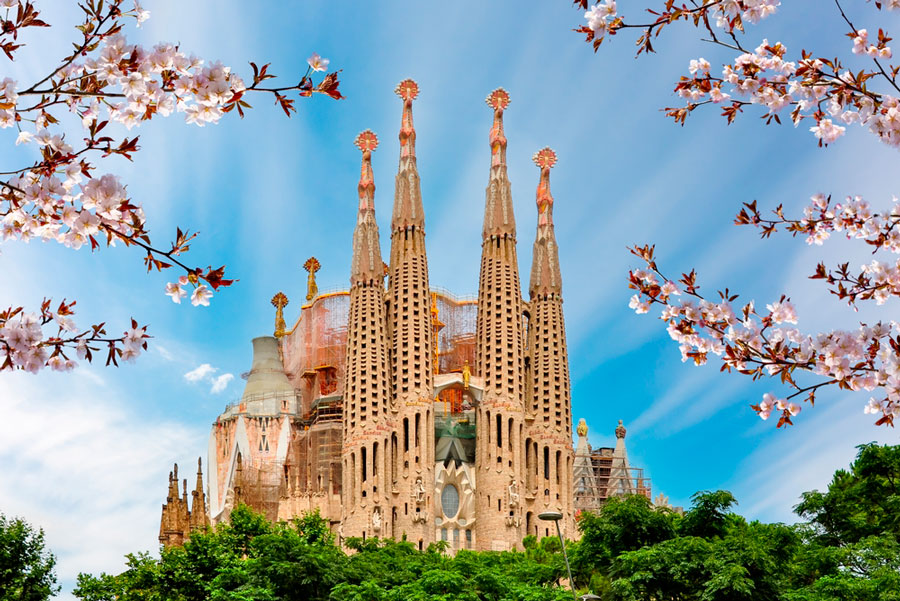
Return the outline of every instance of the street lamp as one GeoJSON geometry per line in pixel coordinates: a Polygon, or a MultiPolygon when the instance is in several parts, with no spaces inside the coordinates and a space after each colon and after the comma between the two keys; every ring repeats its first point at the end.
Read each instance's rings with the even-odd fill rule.
{"type": "Polygon", "coordinates": [[[574,587],[574,583],[566,550],[559,523],[563,516],[562,513],[553,511],[539,513],[538,518],[544,521],[551,521],[555,522],[558,535],[562,548],[567,570],[568,576],[574,599],[578,601],[576,592],[574,587]]]}

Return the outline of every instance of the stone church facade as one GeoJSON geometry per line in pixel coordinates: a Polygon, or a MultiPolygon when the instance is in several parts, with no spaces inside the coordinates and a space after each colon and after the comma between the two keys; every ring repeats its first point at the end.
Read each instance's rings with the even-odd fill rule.
{"type": "MultiPolygon", "coordinates": [[[[371,155],[379,145],[375,134],[366,130],[355,139],[362,156],[348,290],[320,293],[314,280],[319,261],[308,260],[308,296],[292,329],[283,321],[288,299],[281,292],[271,300],[276,309],[275,335],[253,339],[253,359],[243,396],[215,420],[209,441],[208,516],[213,524],[226,518],[237,502],[244,502],[278,520],[317,508],[341,537],[402,537],[420,548],[444,539],[452,549],[505,550],[521,544],[523,536],[554,534],[554,526],[537,518],[544,511],[560,512],[564,535],[575,538],[575,481],[569,369],[550,177],[557,156],[548,147],[537,152],[536,228],[527,298],[523,298],[517,254],[517,233],[506,160],[507,142],[502,121],[510,96],[499,88],[486,99],[493,116],[489,134],[490,161],[485,199],[478,298],[461,298],[430,286],[425,241],[426,226],[417,163],[413,105],[419,86],[407,79],[396,90],[402,102],[399,164],[395,180],[388,261],[382,260],[371,155]]],[[[188,511],[184,508],[175,500],[172,512],[188,511]]]]}

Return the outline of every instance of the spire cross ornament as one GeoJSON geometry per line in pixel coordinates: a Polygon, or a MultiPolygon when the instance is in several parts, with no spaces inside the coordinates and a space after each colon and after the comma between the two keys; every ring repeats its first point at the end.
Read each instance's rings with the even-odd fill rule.
{"type": "Polygon", "coordinates": [[[378,146],[378,140],[376,134],[370,130],[365,130],[357,136],[354,143],[362,152],[362,157],[361,174],[358,189],[360,203],[359,208],[361,211],[366,210],[370,210],[374,211],[374,193],[375,189],[374,178],[371,163],[371,154],[378,146]]]}
{"type": "Polygon", "coordinates": [[[276,308],[275,327],[274,337],[279,338],[285,335],[286,325],[283,316],[283,308],[288,305],[289,301],[285,294],[282,292],[278,292],[271,300],[271,304],[276,308]]]}
{"type": "Polygon", "coordinates": [[[308,273],[308,286],[306,300],[311,301],[317,296],[318,292],[315,276],[316,272],[320,269],[321,266],[318,260],[313,256],[308,259],[303,265],[303,267],[308,273]]]}
{"type": "Polygon", "coordinates": [[[494,111],[494,119],[490,134],[490,141],[492,157],[492,167],[498,166],[506,164],[506,154],[507,140],[504,134],[503,127],[503,113],[508,106],[510,101],[510,95],[502,88],[497,88],[487,97],[486,102],[494,111]]]}
{"type": "Polygon", "coordinates": [[[412,102],[418,95],[419,90],[418,85],[413,79],[405,79],[396,86],[395,92],[403,101],[403,110],[399,137],[401,148],[401,159],[405,157],[415,157],[415,144],[416,134],[413,123],[412,112],[412,102]]]}
{"type": "Polygon", "coordinates": [[[556,153],[548,147],[546,147],[533,154],[533,162],[540,168],[541,172],[536,194],[536,199],[539,215],[538,225],[552,225],[552,211],[553,199],[550,189],[550,169],[553,168],[557,161],[556,153]]]}

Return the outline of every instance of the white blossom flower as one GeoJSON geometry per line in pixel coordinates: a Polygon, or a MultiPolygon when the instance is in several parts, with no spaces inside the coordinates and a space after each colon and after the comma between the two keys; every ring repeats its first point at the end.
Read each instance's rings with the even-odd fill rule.
{"type": "Polygon", "coordinates": [[[192,305],[196,306],[200,305],[209,306],[209,299],[213,295],[211,290],[205,285],[200,285],[192,292],[191,299],[192,305]]]}
{"type": "Polygon", "coordinates": [[[307,60],[309,67],[314,71],[325,71],[330,63],[330,60],[322,57],[319,54],[314,52],[307,60]]]}

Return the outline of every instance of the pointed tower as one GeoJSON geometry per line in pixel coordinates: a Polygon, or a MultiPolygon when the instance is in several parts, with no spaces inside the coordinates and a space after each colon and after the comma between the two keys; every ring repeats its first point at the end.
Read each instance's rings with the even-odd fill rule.
{"type": "Polygon", "coordinates": [[[391,439],[394,491],[398,495],[394,504],[397,509],[397,523],[389,535],[399,540],[404,534],[414,544],[422,548],[434,540],[434,524],[429,522],[431,504],[434,493],[434,433],[432,405],[433,387],[433,334],[430,310],[430,293],[425,242],[424,216],[415,151],[416,134],[413,123],[412,104],[418,93],[418,86],[412,79],[401,81],[396,90],[403,102],[401,130],[399,135],[401,152],[396,180],[391,230],[391,248],[389,272],[388,321],[390,336],[393,407],[397,436],[391,439]]]}
{"type": "Polygon", "coordinates": [[[198,469],[196,482],[194,491],[192,493],[192,499],[190,517],[190,531],[203,530],[209,525],[209,521],[206,506],[206,496],[204,491],[202,471],[202,459],[198,457],[198,469]]]}
{"type": "Polygon", "coordinates": [[[479,549],[508,549],[510,540],[520,540],[524,516],[520,492],[524,488],[523,434],[524,422],[523,379],[524,369],[522,323],[523,309],[516,251],[516,232],[510,185],[507,173],[506,156],[507,141],[503,129],[503,114],[509,103],[509,95],[504,89],[496,89],[488,96],[487,101],[494,114],[490,134],[491,162],[489,182],[486,192],[476,331],[476,374],[484,379],[484,395],[477,412],[477,423],[480,434],[476,458],[478,515],[476,529],[479,549]]]}
{"type": "Polygon", "coordinates": [[[577,445],[575,450],[573,467],[574,495],[573,503],[576,512],[585,511],[597,512],[600,508],[600,493],[592,458],[591,448],[587,439],[588,427],[584,418],[579,421],[577,429],[577,445]]]}
{"type": "Polygon", "coordinates": [[[176,463],[169,477],[167,497],[162,509],[159,539],[160,544],[166,547],[178,546],[183,545],[190,535],[190,515],[187,504],[186,479],[184,497],[179,497],[178,468],[176,463]]]}
{"type": "Polygon", "coordinates": [[[390,397],[390,389],[385,324],[384,268],[381,257],[379,234],[375,216],[374,196],[375,186],[370,156],[379,144],[374,132],[367,130],[357,136],[355,143],[362,153],[358,216],[353,239],[353,254],[351,267],[350,310],[347,345],[346,382],[344,395],[343,436],[342,536],[384,536],[383,516],[390,501],[387,476],[388,464],[386,451],[389,438],[387,425],[390,397]]]}
{"type": "Polygon", "coordinates": [[[545,147],[534,155],[533,159],[541,172],[536,194],[538,221],[529,289],[530,299],[530,313],[527,344],[530,364],[529,416],[533,418],[528,430],[531,446],[536,452],[539,470],[533,482],[535,513],[546,511],[560,511],[564,517],[562,525],[567,535],[574,536],[573,467],[572,430],[569,371],[563,311],[561,277],[552,215],[553,203],[550,187],[550,171],[557,161],[554,151],[545,147]]]}
{"type": "Polygon", "coordinates": [[[636,481],[629,464],[625,443],[626,429],[620,419],[615,431],[616,437],[616,445],[614,449],[607,488],[607,497],[620,497],[632,494],[640,494],[636,481]]]}

